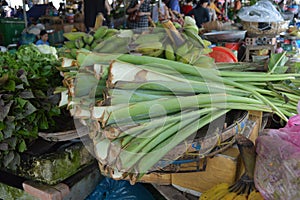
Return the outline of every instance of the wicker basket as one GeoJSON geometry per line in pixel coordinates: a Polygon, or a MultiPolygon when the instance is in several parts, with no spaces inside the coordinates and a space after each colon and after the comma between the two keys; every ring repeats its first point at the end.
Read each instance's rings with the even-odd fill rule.
{"type": "Polygon", "coordinates": [[[242,26],[243,24],[243,29],[246,30],[247,30],[247,35],[250,36],[258,36],[262,35],[267,36],[275,36],[282,32],[283,32],[288,28],[290,21],[274,22],[255,22],[241,21],[242,26]]]}
{"type": "MultiPolygon", "coordinates": [[[[153,173],[164,174],[178,173],[199,172],[206,170],[207,158],[212,157],[228,149],[234,144],[235,140],[235,135],[240,133],[249,138],[251,127],[255,124],[249,118],[249,112],[245,111],[235,111],[233,112],[236,116],[232,124],[216,135],[212,135],[208,137],[200,137],[190,140],[186,140],[183,144],[179,144],[166,155],[154,166],[148,171],[149,174],[153,173]],[[176,156],[177,158],[175,161],[173,160],[176,156]]],[[[101,173],[105,176],[112,177],[113,169],[106,165],[104,165],[98,162],[101,173]]],[[[129,177],[130,180],[134,182],[135,178],[129,177]]]]}

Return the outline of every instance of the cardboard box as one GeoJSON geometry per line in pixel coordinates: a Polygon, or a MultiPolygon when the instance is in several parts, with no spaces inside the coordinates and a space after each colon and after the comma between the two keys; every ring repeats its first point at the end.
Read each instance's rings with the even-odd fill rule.
{"type": "Polygon", "coordinates": [[[172,174],[172,185],[176,187],[181,190],[184,190],[189,193],[195,194],[203,192],[207,190],[216,184],[226,182],[230,184],[235,182],[237,175],[239,171],[238,167],[239,165],[239,152],[236,147],[232,147],[221,154],[218,154],[212,158],[208,158],[206,170],[202,172],[184,173],[176,173],[172,174]]]}

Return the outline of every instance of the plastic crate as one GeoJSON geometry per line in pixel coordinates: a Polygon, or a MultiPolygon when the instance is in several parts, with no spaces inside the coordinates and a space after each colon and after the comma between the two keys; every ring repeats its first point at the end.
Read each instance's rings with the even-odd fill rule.
{"type": "Polygon", "coordinates": [[[25,27],[25,21],[19,19],[11,18],[0,18],[0,44],[6,46],[10,45],[8,44],[13,44],[18,43],[19,39],[20,36],[25,27]]]}

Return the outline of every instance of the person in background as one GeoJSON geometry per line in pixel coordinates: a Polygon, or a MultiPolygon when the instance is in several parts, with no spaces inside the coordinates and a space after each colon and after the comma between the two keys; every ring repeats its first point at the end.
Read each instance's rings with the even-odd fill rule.
{"type": "Polygon", "coordinates": [[[187,16],[191,16],[194,17],[195,20],[198,27],[201,28],[203,23],[211,21],[210,20],[210,16],[209,11],[207,7],[209,2],[209,0],[200,0],[197,6],[190,11],[187,15],[187,16]]]}
{"type": "Polygon", "coordinates": [[[183,14],[186,15],[193,9],[193,0],[186,0],[186,1],[182,7],[182,9],[181,9],[183,14]]]}
{"type": "Polygon", "coordinates": [[[235,0],[234,5],[234,12],[236,13],[241,9],[242,5],[240,0],[235,0]]]}
{"type": "Polygon", "coordinates": [[[48,41],[48,32],[47,34],[46,30],[41,30],[40,34],[40,38],[36,43],[36,45],[50,45],[48,41]]]}
{"type": "Polygon", "coordinates": [[[147,30],[149,25],[149,18],[151,14],[150,1],[151,0],[131,0],[131,1],[127,9],[126,8],[126,13],[128,14],[132,13],[137,12],[138,18],[138,20],[136,21],[130,21],[128,25],[130,29],[135,29],[136,32],[142,32],[147,30]]]}
{"type": "Polygon", "coordinates": [[[164,1],[168,8],[170,8],[170,9],[172,12],[181,13],[180,9],[179,0],[166,0],[164,1]]]}
{"type": "Polygon", "coordinates": [[[102,13],[104,17],[105,21],[104,20],[103,25],[107,25],[108,16],[110,13],[110,6],[107,0],[84,0],[84,23],[88,31],[94,28],[96,19],[96,16],[100,13],[102,13]]]}
{"type": "Polygon", "coordinates": [[[216,14],[222,14],[221,10],[217,7],[214,0],[210,0],[210,2],[208,8],[215,10],[216,14]]]}

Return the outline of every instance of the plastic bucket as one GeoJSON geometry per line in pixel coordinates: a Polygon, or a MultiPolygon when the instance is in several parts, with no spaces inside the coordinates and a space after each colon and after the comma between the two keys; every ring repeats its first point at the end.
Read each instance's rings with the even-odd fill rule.
{"type": "Polygon", "coordinates": [[[225,47],[229,49],[238,51],[240,46],[241,45],[237,42],[233,42],[229,43],[225,43],[225,47]]]}
{"type": "Polygon", "coordinates": [[[219,46],[211,48],[213,50],[210,54],[209,52],[209,56],[215,59],[215,62],[222,62],[231,63],[238,62],[237,58],[234,53],[233,53],[231,49],[224,47],[220,47],[219,46]]]}

